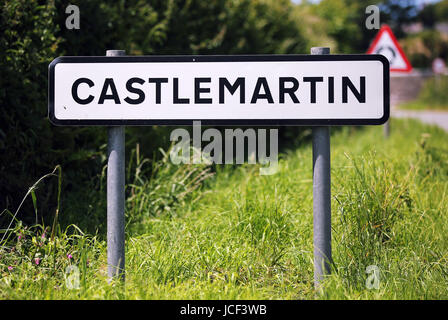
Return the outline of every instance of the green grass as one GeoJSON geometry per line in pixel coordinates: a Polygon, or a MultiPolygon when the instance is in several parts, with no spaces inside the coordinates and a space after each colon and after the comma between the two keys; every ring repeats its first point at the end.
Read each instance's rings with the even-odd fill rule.
{"type": "Polygon", "coordinates": [[[445,104],[434,104],[423,102],[417,100],[404,103],[399,105],[399,109],[412,110],[427,110],[444,111],[448,111],[448,102],[445,104]]]}
{"type": "Polygon", "coordinates": [[[401,109],[418,110],[448,110],[448,76],[440,76],[438,77],[433,77],[426,80],[423,85],[416,100],[409,102],[403,104],[399,106],[401,109]]]}
{"type": "Polygon", "coordinates": [[[309,144],[281,156],[278,173],[270,176],[259,176],[258,166],[218,167],[215,175],[210,176],[207,168],[202,166],[176,167],[167,162],[158,163],[151,179],[144,179],[142,161],[135,158],[129,168],[140,173],[128,188],[127,213],[126,286],[108,285],[106,277],[106,244],[101,238],[84,235],[74,227],[56,232],[54,238],[40,236],[46,227],[25,228],[17,223],[6,248],[0,252],[0,299],[352,299],[448,299],[448,273],[448,135],[438,128],[426,126],[416,121],[394,120],[392,134],[388,141],[383,138],[381,127],[345,128],[331,135],[332,175],[333,273],[325,281],[323,293],[316,293],[313,283],[312,200],[312,150],[309,144]],[[70,264],[78,265],[81,275],[79,290],[66,289],[64,277],[65,269],[70,264]],[[368,276],[365,271],[368,265],[379,266],[381,279],[379,289],[367,289],[365,284],[368,276]],[[41,259],[38,266],[34,260],[37,254],[41,259]],[[18,240],[19,233],[26,236],[18,240]]]}

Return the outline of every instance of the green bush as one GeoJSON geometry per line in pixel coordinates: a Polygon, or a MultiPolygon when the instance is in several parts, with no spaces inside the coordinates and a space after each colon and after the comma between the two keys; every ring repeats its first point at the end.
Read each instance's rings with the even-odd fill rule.
{"type": "MultiPolygon", "coordinates": [[[[300,25],[300,17],[294,13],[294,5],[288,0],[275,1],[271,0],[214,0],[210,1],[194,0],[155,0],[103,1],[79,0],[74,2],[80,9],[80,30],[69,30],[65,28],[66,13],[65,9],[70,2],[55,0],[5,0],[0,6],[0,107],[2,115],[0,123],[0,208],[16,209],[29,185],[60,163],[64,175],[63,184],[62,219],[73,217],[87,217],[93,226],[103,219],[103,209],[104,195],[101,191],[101,174],[106,164],[106,128],[84,127],[53,127],[47,119],[47,66],[55,57],[63,55],[104,55],[107,49],[125,49],[128,54],[212,54],[303,53],[308,52],[310,43],[300,25]]],[[[161,156],[157,151],[160,146],[165,149],[169,146],[168,133],[170,128],[155,127],[127,128],[127,159],[131,156],[131,148],[139,142],[143,157],[161,156]]],[[[39,220],[54,217],[56,185],[50,180],[37,191],[39,220]]],[[[25,223],[34,223],[34,206],[29,199],[23,205],[21,216],[25,223]]]]}
{"type": "MultiPolygon", "coordinates": [[[[3,2],[0,8],[0,27],[2,31],[0,37],[0,109],[2,115],[0,119],[0,207],[16,208],[19,201],[26,191],[26,186],[31,185],[36,178],[50,171],[70,143],[63,131],[58,135],[54,135],[51,127],[46,118],[47,93],[46,88],[48,64],[57,53],[59,40],[54,36],[58,26],[54,23],[56,12],[52,1],[45,4],[41,1],[16,0],[3,2]]],[[[54,195],[53,188],[47,196],[54,195]]]]}
{"type": "Polygon", "coordinates": [[[445,35],[435,30],[426,30],[419,33],[411,35],[401,40],[400,43],[402,46],[413,67],[418,68],[430,68],[434,59],[440,57],[446,61],[448,58],[448,36],[445,35]]]}

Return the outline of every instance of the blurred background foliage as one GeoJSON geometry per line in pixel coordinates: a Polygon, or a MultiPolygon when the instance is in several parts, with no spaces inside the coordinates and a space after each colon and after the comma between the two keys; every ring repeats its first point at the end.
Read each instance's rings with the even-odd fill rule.
{"type": "MultiPolygon", "coordinates": [[[[365,29],[365,9],[372,1],[360,0],[322,0],[318,3],[305,1],[297,3],[286,0],[137,0],[100,1],[84,0],[63,1],[52,0],[1,0],[0,8],[0,208],[15,209],[30,186],[40,177],[61,163],[63,172],[63,194],[62,211],[67,215],[94,215],[92,207],[105,205],[101,187],[106,158],[107,129],[99,127],[53,127],[47,119],[47,66],[56,56],[69,55],[79,56],[104,55],[107,49],[125,49],[129,55],[168,54],[308,54],[311,46],[330,46],[333,53],[365,53],[377,31],[365,29]],[[80,30],[65,29],[66,8],[70,3],[80,7],[80,30]]],[[[418,66],[428,66],[433,57],[440,56],[446,59],[448,54],[447,36],[434,28],[437,22],[448,22],[448,0],[417,10],[415,1],[388,0],[381,3],[381,23],[390,23],[409,55],[412,63],[418,66]],[[403,25],[420,22],[426,29],[410,34],[403,32],[403,25]]],[[[168,148],[170,127],[127,127],[126,138],[128,157],[138,144],[141,156],[153,159],[161,156],[157,148],[168,148]]],[[[57,182],[48,181],[37,193],[39,211],[42,219],[52,218],[54,211],[57,182]]],[[[280,140],[304,140],[310,133],[306,129],[282,128],[280,140]]],[[[23,211],[34,211],[31,200],[26,201],[23,211]]],[[[33,222],[34,214],[21,216],[25,222],[33,222]]],[[[92,222],[105,220],[95,216],[92,222]]]]}

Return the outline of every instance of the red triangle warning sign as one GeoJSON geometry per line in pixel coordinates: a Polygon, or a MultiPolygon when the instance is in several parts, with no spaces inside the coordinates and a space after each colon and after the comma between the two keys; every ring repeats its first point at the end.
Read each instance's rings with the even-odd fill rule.
{"type": "Polygon", "coordinates": [[[412,69],[412,67],[395,37],[391,29],[388,25],[383,25],[378,33],[369,49],[368,48],[367,54],[382,54],[389,60],[390,64],[390,71],[405,72],[410,72],[412,69]]]}

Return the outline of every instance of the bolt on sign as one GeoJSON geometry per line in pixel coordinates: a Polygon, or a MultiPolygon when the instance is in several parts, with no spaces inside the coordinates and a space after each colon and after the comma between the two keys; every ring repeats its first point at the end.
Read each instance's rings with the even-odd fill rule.
{"type": "Polygon", "coordinates": [[[385,123],[389,116],[389,61],[382,55],[290,55],[216,56],[133,56],[111,57],[59,57],[49,65],[49,118],[54,125],[187,125],[198,119],[205,125],[372,125],[385,123]]]}

